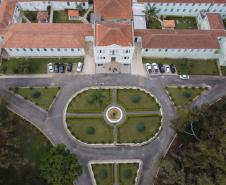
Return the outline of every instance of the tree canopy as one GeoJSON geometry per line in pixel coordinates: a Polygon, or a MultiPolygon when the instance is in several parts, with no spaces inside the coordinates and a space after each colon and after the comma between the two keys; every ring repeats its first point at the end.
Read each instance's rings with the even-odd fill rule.
{"type": "Polygon", "coordinates": [[[193,184],[200,185],[222,185],[226,184],[226,97],[223,100],[216,103],[209,107],[205,106],[199,109],[195,108],[188,113],[187,116],[180,117],[174,121],[174,123],[178,136],[174,146],[170,150],[165,159],[161,162],[159,174],[155,184],[164,185],[189,185],[193,184]]]}

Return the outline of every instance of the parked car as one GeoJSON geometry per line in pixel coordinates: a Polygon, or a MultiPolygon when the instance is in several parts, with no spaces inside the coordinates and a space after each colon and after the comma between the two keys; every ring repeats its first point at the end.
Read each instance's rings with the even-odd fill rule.
{"type": "Polygon", "coordinates": [[[190,76],[189,78],[189,75],[179,75],[179,78],[185,80],[189,80],[190,76]]]}
{"type": "Polygon", "coordinates": [[[152,71],[152,67],[150,63],[146,63],[145,66],[145,67],[147,71],[147,72],[151,73],[152,71]]]}
{"type": "Polygon", "coordinates": [[[157,73],[159,72],[159,69],[157,64],[156,63],[152,63],[152,67],[154,72],[157,73]]]}
{"type": "Polygon", "coordinates": [[[59,63],[59,71],[60,73],[64,73],[65,66],[62,62],[60,65],[59,63]]]}
{"type": "Polygon", "coordinates": [[[53,73],[54,71],[54,65],[51,63],[50,63],[46,66],[48,67],[48,71],[49,73],[53,73]]]}
{"type": "Polygon", "coordinates": [[[176,73],[176,68],[174,64],[170,64],[170,69],[172,73],[176,73]]]}
{"type": "Polygon", "coordinates": [[[163,65],[164,64],[158,64],[158,65],[160,72],[161,73],[165,73],[165,69],[163,65]]]}
{"type": "Polygon", "coordinates": [[[170,67],[169,65],[165,65],[165,69],[166,73],[170,73],[171,72],[170,67]]]}
{"type": "Polygon", "coordinates": [[[69,63],[67,65],[67,70],[68,72],[72,72],[73,64],[69,63]]]}
{"type": "Polygon", "coordinates": [[[60,64],[56,63],[54,65],[54,71],[55,73],[59,73],[59,65],[60,64]]]}
{"type": "Polygon", "coordinates": [[[83,63],[79,62],[77,65],[77,69],[76,70],[77,72],[81,72],[83,67],[83,63]]]}

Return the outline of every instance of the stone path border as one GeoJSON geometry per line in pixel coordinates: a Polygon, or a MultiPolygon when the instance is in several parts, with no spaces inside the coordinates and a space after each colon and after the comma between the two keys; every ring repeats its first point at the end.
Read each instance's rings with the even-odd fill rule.
{"type": "Polygon", "coordinates": [[[133,185],[138,185],[140,178],[142,170],[143,164],[142,160],[138,159],[122,160],[119,159],[115,160],[99,160],[89,161],[88,163],[88,167],[90,174],[92,182],[93,185],[97,185],[96,182],[92,168],[92,165],[95,164],[118,164],[122,163],[125,164],[134,163],[138,163],[139,165],[136,178],[135,180],[135,184],[133,185]]]}

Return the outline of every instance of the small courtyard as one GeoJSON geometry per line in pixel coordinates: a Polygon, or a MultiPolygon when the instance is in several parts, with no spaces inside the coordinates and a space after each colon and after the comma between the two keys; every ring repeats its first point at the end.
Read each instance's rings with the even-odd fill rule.
{"type": "Polygon", "coordinates": [[[96,88],[85,90],[76,94],[67,107],[66,118],[65,122],[70,132],[76,139],[88,144],[128,144],[135,143],[133,144],[142,143],[148,141],[158,133],[161,123],[161,117],[160,106],[150,94],[141,89],[130,89],[132,88],[124,89],[100,89],[96,88]]]}

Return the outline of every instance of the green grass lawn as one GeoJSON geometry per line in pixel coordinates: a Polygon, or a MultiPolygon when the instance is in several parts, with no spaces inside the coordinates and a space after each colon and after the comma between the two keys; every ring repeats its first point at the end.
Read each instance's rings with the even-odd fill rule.
{"type": "Polygon", "coordinates": [[[47,73],[47,64],[50,63],[72,63],[83,62],[84,60],[84,58],[60,58],[62,59],[56,58],[17,58],[13,58],[8,60],[4,59],[3,58],[2,66],[1,64],[0,69],[1,73],[8,74],[18,74],[22,73],[27,74],[43,74],[47,73]],[[28,64],[29,68],[29,70],[22,72],[18,71],[18,69],[19,65],[23,64],[24,63],[28,64]]]}
{"type": "Polygon", "coordinates": [[[37,17],[37,15],[38,11],[24,11],[23,13],[26,18],[30,20],[29,21],[33,23],[37,23],[38,22],[37,17]]]}
{"type": "Polygon", "coordinates": [[[90,89],[88,90],[83,92],[77,95],[70,103],[68,107],[67,112],[71,113],[80,112],[103,112],[106,107],[107,106],[111,104],[112,100],[111,94],[111,90],[109,89],[103,89],[99,90],[95,89],[90,89]],[[103,95],[102,102],[103,100],[102,104],[99,104],[95,102],[91,103],[91,98],[94,96],[97,91],[101,93],[103,95]]]}
{"type": "Polygon", "coordinates": [[[128,111],[157,111],[159,110],[159,106],[153,97],[146,93],[146,92],[136,89],[118,89],[117,92],[117,103],[121,105],[128,111]]]}
{"type": "Polygon", "coordinates": [[[41,87],[43,88],[14,88],[12,89],[15,93],[20,95],[24,97],[25,99],[29,100],[39,106],[45,110],[47,110],[51,107],[50,106],[56,97],[57,94],[59,90],[59,88],[45,88],[41,87]],[[39,93],[39,97],[38,95],[39,93]]]}
{"type": "Polygon", "coordinates": [[[219,73],[216,60],[202,60],[184,59],[175,59],[153,58],[143,58],[143,63],[147,63],[147,62],[151,63],[156,62],[154,63],[171,64],[175,64],[177,71],[180,74],[200,75],[219,75],[219,73]]]}
{"type": "Polygon", "coordinates": [[[131,116],[127,118],[126,122],[118,127],[118,142],[121,143],[141,143],[151,138],[155,135],[159,128],[161,124],[161,117],[159,116],[150,115],[146,115],[144,116],[131,116]]]}
{"type": "Polygon", "coordinates": [[[113,143],[113,127],[110,126],[105,123],[103,118],[101,117],[68,117],[67,120],[68,129],[71,131],[72,135],[73,135],[78,139],[87,143],[92,144],[109,143],[113,143]]]}
{"type": "Polygon", "coordinates": [[[205,89],[203,88],[179,88],[171,87],[167,87],[166,90],[167,90],[169,94],[176,106],[182,106],[187,105],[191,103],[195,97],[199,96],[205,89]]]}
{"type": "Polygon", "coordinates": [[[137,173],[139,168],[139,164],[137,163],[121,163],[119,164],[118,165],[118,173],[119,185],[135,185],[135,180],[137,176],[137,173]]]}
{"type": "Polygon", "coordinates": [[[68,17],[67,10],[64,10],[60,11],[54,11],[53,16],[53,23],[82,23],[81,21],[77,20],[69,20],[68,17]]]}
{"type": "Polygon", "coordinates": [[[161,23],[157,20],[153,21],[155,22],[147,22],[147,28],[152,29],[161,29],[162,28],[161,23]]]}
{"type": "Polygon", "coordinates": [[[96,180],[96,184],[99,185],[113,185],[114,183],[114,164],[93,164],[92,167],[92,171],[93,169],[94,176],[96,180]]]}
{"type": "Polygon", "coordinates": [[[197,26],[196,18],[194,17],[182,17],[172,16],[168,16],[167,15],[166,20],[174,20],[176,21],[176,25],[175,29],[195,29],[199,28],[197,26]]]}
{"type": "Polygon", "coordinates": [[[226,66],[221,66],[221,71],[223,76],[226,76],[226,66]]]}

